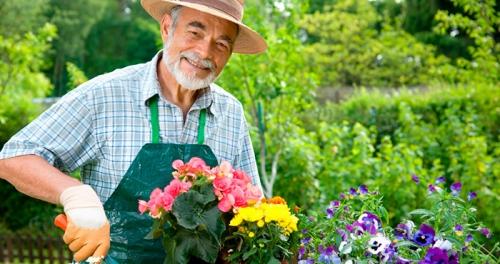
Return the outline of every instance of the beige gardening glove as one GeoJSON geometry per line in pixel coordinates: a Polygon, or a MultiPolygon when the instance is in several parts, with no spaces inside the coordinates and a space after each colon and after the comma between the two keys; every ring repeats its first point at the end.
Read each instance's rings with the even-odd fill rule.
{"type": "Polygon", "coordinates": [[[63,239],[73,253],[74,260],[79,262],[86,260],[90,257],[94,261],[98,262],[106,256],[110,246],[110,226],[106,216],[101,202],[94,190],[88,185],[81,185],[66,188],[60,196],[60,201],[64,208],[68,221],[67,227],[64,234],[63,239]]]}

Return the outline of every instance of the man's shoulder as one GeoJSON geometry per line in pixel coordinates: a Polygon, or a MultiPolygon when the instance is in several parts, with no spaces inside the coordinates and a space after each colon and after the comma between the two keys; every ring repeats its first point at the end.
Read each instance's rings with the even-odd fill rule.
{"type": "Polygon", "coordinates": [[[111,87],[118,86],[120,87],[129,84],[128,82],[139,82],[144,76],[148,68],[149,62],[128,66],[123,68],[117,69],[111,72],[99,75],[93,78],[81,85],[85,87],[96,87],[94,88],[103,87],[111,87]]]}
{"type": "Polygon", "coordinates": [[[233,95],[218,85],[216,84],[211,84],[211,90],[213,93],[216,101],[221,103],[219,104],[227,105],[231,107],[236,107],[241,109],[242,105],[240,101],[233,95]]]}
{"type": "Polygon", "coordinates": [[[148,63],[143,63],[120,68],[108,73],[99,75],[83,83],[62,97],[59,101],[59,103],[70,103],[77,100],[83,100],[90,104],[97,103],[111,102],[114,100],[121,100],[118,98],[131,97],[137,97],[140,90],[140,86],[148,68],[148,63]]]}

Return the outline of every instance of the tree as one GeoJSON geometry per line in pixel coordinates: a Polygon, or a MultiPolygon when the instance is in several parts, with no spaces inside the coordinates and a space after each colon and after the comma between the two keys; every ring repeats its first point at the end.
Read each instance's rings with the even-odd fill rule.
{"type": "Polygon", "coordinates": [[[47,4],[49,0],[2,0],[0,3],[0,35],[6,36],[19,34],[23,34],[30,31],[36,31],[46,23],[45,11],[46,13],[48,6],[47,4]]]}
{"type": "Polygon", "coordinates": [[[146,13],[140,4],[141,1],[123,0],[109,2],[103,16],[94,26],[90,32],[85,44],[86,52],[83,63],[79,66],[91,77],[122,67],[133,64],[149,61],[152,57],[162,46],[160,34],[159,24],[146,13]]]}
{"type": "Polygon", "coordinates": [[[455,6],[464,9],[464,14],[458,13],[450,14],[449,12],[441,10],[436,13],[435,19],[438,23],[434,29],[438,33],[445,35],[455,35],[465,33],[469,38],[473,40],[474,45],[468,47],[468,51],[473,59],[459,58],[455,61],[459,68],[456,72],[456,78],[458,82],[479,82],[483,81],[497,83],[500,79],[500,67],[499,62],[500,45],[494,39],[500,25],[500,20],[498,14],[495,9],[496,0],[473,1],[475,0],[452,0],[455,6]]]}
{"type": "Polygon", "coordinates": [[[409,34],[403,31],[397,21],[392,22],[390,18],[380,15],[368,1],[338,0],[322,13],[309,14],[302,20],[301,25],[307,32],[307,36],[318,40],[308,45],[305,53],[311,66],[320,69],[323,86],[363,86],[396,87],[404,85],[418,85],[428,83],[431,79],[439,77],[435,68],[449,62],[444,56],[436,56],[434,47],[421,43],[409,34]]]}
{"type": "Polygon", "coordinates": [[[58,96],[62,95],[66,92],[65,77],[65,62],[71,60],[82,61],[85,54],[84,43],[93,25],[100,19],[107,4],[107,1],[97,0],[77,1],[55,0],[50,0],[50,4],[51,8],[49,12],[50,21],[58,27],[58,37],[54,42],[55,53],[54,58],[54,65],[52,81],[55,87],[54,95],[58,96]]]}
{"type": "MultiPolygon", "coordinates": [[[[33,99],[46,96],[50,91],[52,87],[49,80],[42,72],[49,65],[47,53],[50,49],[50,45],[56,34],[56,27],[50,24],[46,24],[35,33],[28,32],[22,35],[15,34],[7,36],[0,35],[0,149],[7,140],[36,116],[41,111],[41,105],[33,103],[33,99]]],[[[29,223],[50,223],[49,218],[53,217],[54,212],[50,209],[54,207],[34,199],[30,199],[18,192],[8,183],[0,182],[0,195],[2,199],[0,206],[0,222],[5,223],[8,228],[17,229],[25,226],[29,223]]]]}

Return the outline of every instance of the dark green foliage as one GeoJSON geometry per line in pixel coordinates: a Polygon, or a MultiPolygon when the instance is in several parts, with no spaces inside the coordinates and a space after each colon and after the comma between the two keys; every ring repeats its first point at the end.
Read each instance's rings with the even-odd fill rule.
{"type": "Polygon", "coordinates": [[[161,43],[159,24],[146,13],[140,5],[140,1],[115,1],[109,2],[102,19],[97,22],[90,32],[85,44],[85,52],[84,60],[81,62],[82,68],[87,75],[91,77],[123,67],[133,64],[149,61],[162,46],[161,43]]]}

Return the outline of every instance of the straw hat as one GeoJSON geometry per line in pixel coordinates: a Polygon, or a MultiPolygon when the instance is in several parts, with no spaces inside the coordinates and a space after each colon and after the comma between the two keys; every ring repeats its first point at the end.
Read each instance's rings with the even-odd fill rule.
{"type": "Polygon", "coordinates": [[[159,22],[160,22],[165,13],[169,13],[172,8],[179,5],[184,6],[222,18],[232,22],[239,26],[239,33],[234,43],[233,52],[247,54],[254,54],[263,52],[266,50],[267,46],[264,39],[256,32],[244,24],[242,23],[243,13],[243,4],[244,0],[141,0],[141,3],[144,9],[154,18],[159,22]]]}

